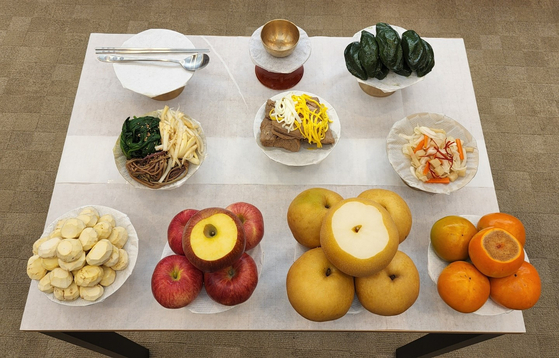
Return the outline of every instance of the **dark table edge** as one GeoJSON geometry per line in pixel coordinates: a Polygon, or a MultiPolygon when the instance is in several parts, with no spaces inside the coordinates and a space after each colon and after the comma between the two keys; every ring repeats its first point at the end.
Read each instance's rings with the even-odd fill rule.
{"type": "Polygon", "coordinates": [[[123,357],[132,357],[145,358],[149,357],[149,350],[142,346],[115,332],[98,332],[94,331],[82,332],[77,331],[67,332],[45,331],[40,333],[59,339],[84,348],[112,357],[122,358],[123,357]]]}
{"type": "MultiPolygon", "coordinates": [[[[115,332],[107,331],[41,331],[41,333],[96,352],[112,357],[136,357],[145,358],[149,357],[149,349],[146,348],[115,332]]],[[[427,334],[411,342],[396,349],[396,357],[400,358],[423,357],[421,358],[433,357],[488,340],[502,335],[505,333],[427,333],[427,334]]]]}

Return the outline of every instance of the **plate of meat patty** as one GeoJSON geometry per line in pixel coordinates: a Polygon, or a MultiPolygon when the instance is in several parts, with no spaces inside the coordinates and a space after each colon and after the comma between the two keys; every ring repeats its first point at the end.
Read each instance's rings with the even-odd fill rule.
{"type": "Polygon", "coordinates": [[[324,99],[314,94],[301,91],[288,91],[276,95],[267,100],[256,113],[253,127],[255,139],[257,144],[269,158],[279,163],[290,166],[305,166],[319,163],[327,157],[334,148],[339,140],[341,133],[341,127],[339,118],[334,108],[324,99]]]}

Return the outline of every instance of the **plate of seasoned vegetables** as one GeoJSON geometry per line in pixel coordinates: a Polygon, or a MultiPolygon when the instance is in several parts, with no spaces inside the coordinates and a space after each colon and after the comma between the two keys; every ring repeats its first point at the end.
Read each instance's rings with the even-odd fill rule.
{"type": "Polygon", "coordinates": [[[362,85],[374,87],[384,92],[389,93],[408,87],[422,80],[433,68],[435,64],[434,52],[429,42],[422,38],[413,30],[409,30],[384,23],[378,23],[354,34],[353,41],[345,47],[344,56],[347,69],[357,80],[362,85]]]}
{"type": "Polygon", "coordinates": [[[123,124],[121,133],[113,149],[115,162],[120,173],[126,180],[136,188],[160,190],[173,189],[181,186],[198,170],[206,157],[207,145],[206,138],[200,123],[182,112],[165,106],[163,109],[157,110],[140,117],[127,118],[123,124]]]}
{"type": "Polygon", "coordinates": [[[434,193],[449,194],[467,185],[477,173],[479,162],[479,153],[475,139],[466,128],[458,122],[443,114],[431,113],[417,113],[404,118],[394,124],[387,137],[387,152],[390,163],[405,183],[411,187],[424,191],[434,193]]]}

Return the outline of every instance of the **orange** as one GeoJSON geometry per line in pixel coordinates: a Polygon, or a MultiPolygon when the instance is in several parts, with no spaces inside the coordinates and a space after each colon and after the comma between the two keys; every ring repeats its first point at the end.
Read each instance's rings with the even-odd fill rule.
{"type": "Polygon", "coordinates": [[[468,262],[462,261],[456,261],[451,263],[443,269],[438,279],[437,286],[438,293],[445,303],[455,310],[464,313],[469,313],[474,312],[483,306],[489,297],[490,293],[490,286],[489,279],[468,262]]]}
{"type": "Polygon", "coordinates": [[[479,231],[471,240],[469,244],[469,256],[471,261],[481,273],[487,276],[496,278],[508,276],[517,271],[524,261],[524,251],[518,240],[507,231],[499,228],[490,227],[479,231]]]}
{"type": "Polygon", "coordinates": [[[477,225],[477,229],[481,230],[488,227],[495,227],[503,229],[507,231],[515,237],[520,243],[523,247],[525,245],[526,237],[525,227],[519,219],[509,214],[497,212],[498,213],[493,213],[487,214],[481,217],[477,225]]]}
{"type": "Polygon", "coordinates": [[[501,278],[490,278],[490,296],[492,300],[507,308],[518,310],[522,310],[530,308],[536,304],[541,294],[541,281],[538,272],[534,266],[525,261],[518,270],[513,274],[509,276],[501,278]]]}
{"type": "Polygon", "coordinates": [[[430,233],[431,245],[435,253],[442,259],[450,262],[460,260],[466,260],[468,257],[468,246],[471,239],[477,232],[476,227],[468,220],[459,216],[447,216],[440,219],[433,224],[430,233]]]}

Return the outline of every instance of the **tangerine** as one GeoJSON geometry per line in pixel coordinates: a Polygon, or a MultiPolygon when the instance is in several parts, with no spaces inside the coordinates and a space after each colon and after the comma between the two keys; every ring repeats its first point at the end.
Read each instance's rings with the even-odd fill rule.
{"type": "Polygon", "coordinates": [[[527,262],[523,262],[519,269],[513,274],[509,276],[501,278],[490,278],[490,296],[492,300],[505,307],[517,310],[522,310],[530,308],[536,304],[541,294],[541,282],[539,274],[534,266],[527,262]]]}
{"type": "Polygon", "coordinates": [[[503,229],[507,231],[515,237],[520,243],[523,247],[525,245],[526,237],[525,227],[519,219],[512,215],[506,213],[496,212],[497,213],[492,213],[482,216],[478,222],[477,227],[478,231],[490,227],[495,227],[503,229]]]}
{"type": "Polygon", "coordinates": [[[501,228],[489,227],[478,232],[471,240],[469,244],[469,256],[471,261],[480,272],[489,277],[493,277],[497,278],[511,275],[518,270],[524,261],[524,253],[523,248],[517,239],[507,231],[501,228]]]}
{"type": "Polygon", "coordinates": [[[469,313],[474,312],[483,306],[488,299],[490,294],[490,286],[489,279],[484,275],[473,265],[465,261],[454,261],[443,269],[437,281],[437,289],[440,296],[447,305],[456,310],[463,313],[469,313]]]}
{"type": "Polygon", "coordinates": [[[459,216],[447,216],[440,219],[433,224],[430,233],[431,245],[435,253],[442,259],[449,262],[461,260],[466,260],[468,257],[468,246],[471,239],[477,232],[476,226],[467,219],[459,216]]]}

